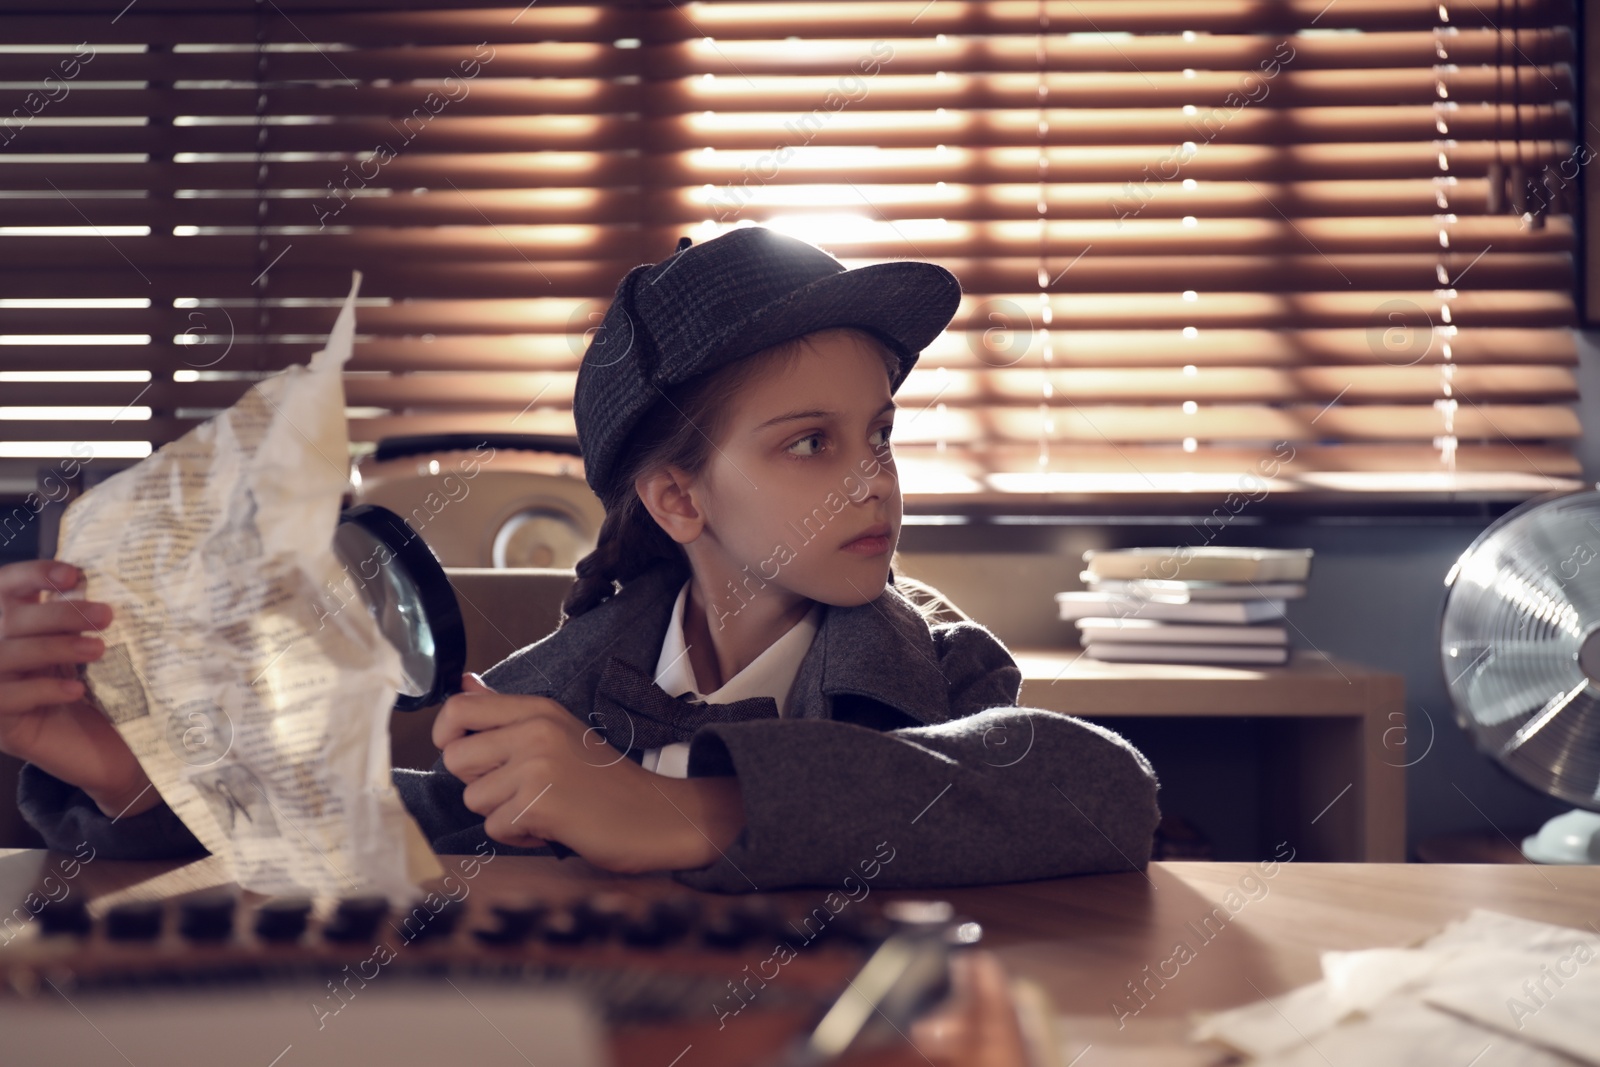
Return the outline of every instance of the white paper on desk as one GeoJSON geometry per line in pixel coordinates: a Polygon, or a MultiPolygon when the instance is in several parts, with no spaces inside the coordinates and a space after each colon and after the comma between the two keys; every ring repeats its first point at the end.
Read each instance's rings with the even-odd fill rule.
{"type": "Polygon", "coordinates": [[[1506,987],[1539,976],[1540,965],[1578,954],[1579,946],[1594,944],[1595,975],[1600,975],[1600,943],[1586,932],[1476,908],[1467,918],[1452,923],[1417,947],[1322,953],[1323,979],[1277,997],[1204,1017],[1193,1032],[1195,1039],[1217,1041],[1254,1058],[1250,1062],[1286,1067],[1337,1060],[1337,1052],[1359,1059],[1364,1067],[1412,1067],[1419,1062],[1455,1062],[1454,1052],[1466,1051],[1465,1062],[1484,1052],[1475,1067],[1560,1065],[1572,1062],[1548,1050],[1587,1046],[1587,1062],[1598,1063],[1593,1005],[1600,1002],[1600,982],[1586,989],[1570,980],[1540,1013],[1541,1029],[1535,1031],[1533,1018],[1519,1031],[1506,1009],[1506,987]],[[1569,990],[1575,994],[1559,1012],[1556,1005],[1569,990]]]}
{"type": "Polygon", "coordinates": [[[1507,965],[1454,974],[1423,992],[1424,1002],[1520,1040],[1562,1052],[1583,1063],[1600,1065],[1600,939],[1590,937],[1564,950],[1542,950],[1506,953],[1507,965]]]}
{"type": "Polygon", "coordinates": [[[157,790],[203,845],[224,859],[240,887],[265,893],[310,893],[320,899],[358,891],[405,897],[417,881],[444,873],[391,784],[387,721],[404,678],[400,657],[358,599],[349,610],[325,592],[349,585],[332,547],[349,465],[342,370],[352,353],[358,272],[326,346],[309,360],[254,384],[235,405],[81,495],[65,511],[57,557],[81,567],[87,578],[67,596],[112,604],[114,623],[101,633],[107,651],[82,671],[93,699],[116,725],[157,790]]]}
{"type": "Polygon", "coordinates": [[[1378,1006],[1372,1013],[1361,1016],[1359,1023],[1337,1026],[1314,1037],[1296,1037],[1294,1042],[1273,1055],[1247,1061],[1257,1067],[1336,1067],[1432,1067],[1439,1064],[1454,1067],[1572,1067],[1572,1061],[1533,1045],[1505,1040],[1494,1031],[1435,1010],[1411,998],[1397,997],[1378,1006]]]}

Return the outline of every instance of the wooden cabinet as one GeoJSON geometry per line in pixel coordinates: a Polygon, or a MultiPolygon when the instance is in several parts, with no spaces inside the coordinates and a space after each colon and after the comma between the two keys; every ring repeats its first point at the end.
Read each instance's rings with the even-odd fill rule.
{"type": "Polygon", "coordinates": [[[1096,720],[1116,730],[1116,721],[1137,718],[1251,718],[1258,729],[1261,839],[1292,841],[1301,861],[1405,862],[1406,856],[1405,797],[1405,711],[1403,678],[1298,649],[1289,664],[1277,667],[1105,663],[1087,658],[1079,649],[1011,649],[1024,677],[1019,704],[1096,720]]]}

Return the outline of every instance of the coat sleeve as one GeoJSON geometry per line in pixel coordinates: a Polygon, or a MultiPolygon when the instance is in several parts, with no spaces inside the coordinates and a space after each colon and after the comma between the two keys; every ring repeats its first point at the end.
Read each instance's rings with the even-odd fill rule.
{"type": "Polygon", "coordinates": [[[690,742],[689,775],[738,775],[747,825],[719,860],[705,867],[673,871],[674,879],[697,888],[738,893],[798,886],[839,886],[846,876],[869,877],[881,888],[915,888],[996,883],[1145,868],[1159,817],[1156,777],[1147,759],[1117,733],[1058,712],[1015,706],[1022,675],[1004,646],[980,623],[961,622],[932,628],[942,671],[949,685],[950,720],[882,731],[838,720],[761,720],[703,726],[690,742]]]}
{"type": "Polygon", "coordinates": [[[18,778],[18,806],[23,818],[39,832],[49,850],[77,853],[86,843],[98,857],[114,859],[177,859],[208,855],[207,850],[164,801],[136,815],[119,818],[105,815],[84,791],[47,773],[30,763],[24,763],[18,778]]]}

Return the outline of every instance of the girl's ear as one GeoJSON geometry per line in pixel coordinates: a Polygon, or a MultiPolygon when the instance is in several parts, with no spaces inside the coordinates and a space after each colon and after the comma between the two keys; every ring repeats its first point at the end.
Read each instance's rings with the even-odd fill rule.
{"type": "Polygon", "coordinates": [[[692,482],[685,473],[678,468],[669,466],[640,476],[635,480],[635,489],[643,505],[665,533],[678,543],[685,544],[692,542],[699,536],[705,521],[703,513],[691,489],[692,482]]]}

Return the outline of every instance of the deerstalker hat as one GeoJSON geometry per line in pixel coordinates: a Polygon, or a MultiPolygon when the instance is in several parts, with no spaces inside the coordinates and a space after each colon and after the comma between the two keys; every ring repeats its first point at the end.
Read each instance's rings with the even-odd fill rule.
{"type": "Polygon", "coordinates": [[[633,429],[670,388],[795,337],[829,327],[858,326],[882,340],[899,360],[899,371],[891,376],[891,393],[899,388],[926,346],[942,332],[954,316],[961,294],[959,282],[949,270],[927,261],[895,260],[848,269],[832,255],[808,242],[765,227],[744,225],[697,245],[685,235],[669,258],[632,267],[618,284],[614,298],[587,347],[576,380],[573,409],[587,483],[601,497],[611,488],[633,429]]]}

